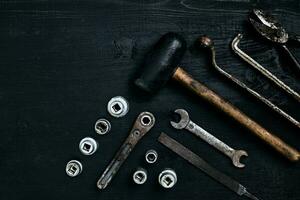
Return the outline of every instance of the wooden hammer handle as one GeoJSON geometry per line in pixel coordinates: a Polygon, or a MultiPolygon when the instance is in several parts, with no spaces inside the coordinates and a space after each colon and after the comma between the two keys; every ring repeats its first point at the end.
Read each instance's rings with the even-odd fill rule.
{"type": "Polygon", "coordinates": [[[278,152],[287,158],[291,161],[298,161],[300,157],[300,153],[295,149],[287,144],[278,137],[273,135],[260,125],[254,121],[241,111],[237,108],[228,102],[199,82],[195,80],[186,72],[182,68],[178,67],[173,75],[173,79],[177,80],[179,82],[187,88],[191,90],[201,97],[221,110],[247,128],[253,133],[259,137],[272,147],[278,152]]]}

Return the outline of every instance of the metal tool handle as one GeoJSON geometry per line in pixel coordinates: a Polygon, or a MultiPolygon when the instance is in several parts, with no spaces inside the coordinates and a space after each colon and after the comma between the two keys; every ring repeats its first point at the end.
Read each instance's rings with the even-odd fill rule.
{"type": "Polygon", "coordinates": [[[190,120],[190,121],[187,127],[185,128],[208,143],[220,151],[225,154],[229,157],[232,157],[234,149],[229,146],[211,134],[205,130],[201,127],[190,120]]]}
{"type": "Polygon", "coordinates": [[[299,62],[295,56],[293,54],[287,47],[286,45],[281,45],[282,48],[291,59],[291,60],[294,64],[296,67],[298,71],[299,73],[300,71],[300,66],[299,62]]]}
{"type": "MultiPolygon", "coordinates": [[[[115,175],[118,171],[121,166],[126,159],[130,153],[132,149],[132,145],[128,143],[124,143],[121,147],[120,149],[115,156],[115,159],[112,160],[100,178],[97,183],[97,187],[100,189],[104,189],[115,175]]],[[[127,139],[128,140],[129,136],[127,139]]]]}
{"type": "MultiPolygon", "coordinates": [[[[239,86],[247,91],[258,99],[264,103],[272,109],[284,117],[299,128],[300,128],[300,123],[294,118],[280,108],[274,104],[269,100],[254,90],[249,87],[244,83],[227,72],[220,67],[218,65],[216,62],[216,54],[214,46],[212,40],[206,36],[203,36],[200,41],[201,41],[200,45],[202,46],[200,47],[206,47],[210,49],[212,65],[217,71],[239,86]],[[210,43],[205,43],[206,41],[210,41],[210,43]]],[[[234,43],[234,42],[235,41],[231,42],[234,43]]]]}
{"type": "Polygon", "coordinates": [[[291,88],[278,78],[265,68],[244,52],[238,47],[238,45],[243,36],[242,34],[238,34],[234,39],[232,42],[232,48],[234,52],[250,65],[256,69],[266,77],[272,81],[278,86],[284,90],[288,93],[299,102],[300,102],[300,94],[299,94],[294,90],[291,88]]]}
{"type": "Polygon", "coordinates": [[[121,166],[127,158],[132,150],[141,138],[153,127],[155,123],[155,119],[153,115],[151,113],[147,112],[142,112],[137,118],[131,130],[129,135],[122,145],[117,153],[106,169],[101,176],[97,183],[97,188],[102,189],[106,188],[114,176],[118,171],[121,166]]]}
{"type": "Polygon", "coordinates": [[[295,149],[287,144],[279,138],[273,135],[234,106],[228,102],[223,99],[218,95],[204,85],[199,82],[195,80],[186,72],[182,68],[178,67],[173,76],[173,78],[179,82],[187,88],[192,91],[200,97],[201,97],[215,106],[240,123],[242,125],[247,128],[253,133],[259,137],[272,147],[278,152],[287,158],[291,161],[298,161],[300,157],[300,153],[295,149]]]}
{"type": "Polygon", "coordinates": [[[249,193],[245,187],[235,180],[220,171],[213,167],[208,163],[196,154],[175,140],[164,133],[161,133],[161,134],[158,139],[159,142],[180,156],[194,166],[201,170],[208,175],[234,192],[241,196],[244,195],[254,200],[259,200],[259,199],[250,193],[249,193]]]}

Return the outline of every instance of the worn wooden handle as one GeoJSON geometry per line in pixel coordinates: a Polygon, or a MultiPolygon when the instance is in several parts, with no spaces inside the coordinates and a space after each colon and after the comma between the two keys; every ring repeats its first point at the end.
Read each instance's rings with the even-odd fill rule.
{"type": "Polygon", "coordinates": [[[287,144],[278,137],[273,135],[268,131],[260,125],[254,121],[241,111],[237,108],[228,102],[223,99],[218,95],[214,92],[206,87],[206,86],[195,80],[186,72],[182,68],[178,67],[173,75],[173,79],[178,81],[187,88],[191,90],[201,97],[221,110],[247,128],[253,133],[259,137],[272,147],[278,152],[287,158],[291,161],[298,161],[300,157],[300,153],[295,149],[287,144]]]}

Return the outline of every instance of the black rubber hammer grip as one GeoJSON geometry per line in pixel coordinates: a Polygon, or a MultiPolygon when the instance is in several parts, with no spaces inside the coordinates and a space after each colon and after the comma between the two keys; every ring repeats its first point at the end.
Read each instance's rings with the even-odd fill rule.
{"type": "Polygon", "coordinates": [[[184,39],[179,35],[175,33],[170,32],[162,36],[146,56],[142,68],[142,72],[139,77],[135,81],[135,85],[144,91],[151,93],[153,93],[157,91],[171,78],[174,73],[186,50],[186,43],[184,39]]]}

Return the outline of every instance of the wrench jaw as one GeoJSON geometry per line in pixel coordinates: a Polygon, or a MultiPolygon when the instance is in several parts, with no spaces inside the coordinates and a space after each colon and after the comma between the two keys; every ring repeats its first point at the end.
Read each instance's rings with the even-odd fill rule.
{"type": "Polygon", "coordinates": [[[190,121],[189,116],[187,111],[183,109],[176,109],[174,112],[178,114],[179,114],[180,118],[180,120],[181,121],[177,122],[172,121],[170,122],[173,127],[177,129],[184,129],[188,125],[190,121]]]}
{"type": "Polygon", "coordinates": [[[245,156],[247,157],[248,155],[246,151],[242,150],[235,150],[233,155],[232,156],[232,161],[234,166],[240,168],[244,168],[245,166],[245,164],[241,163],[240,162],[241,157],[245,156]]]}

